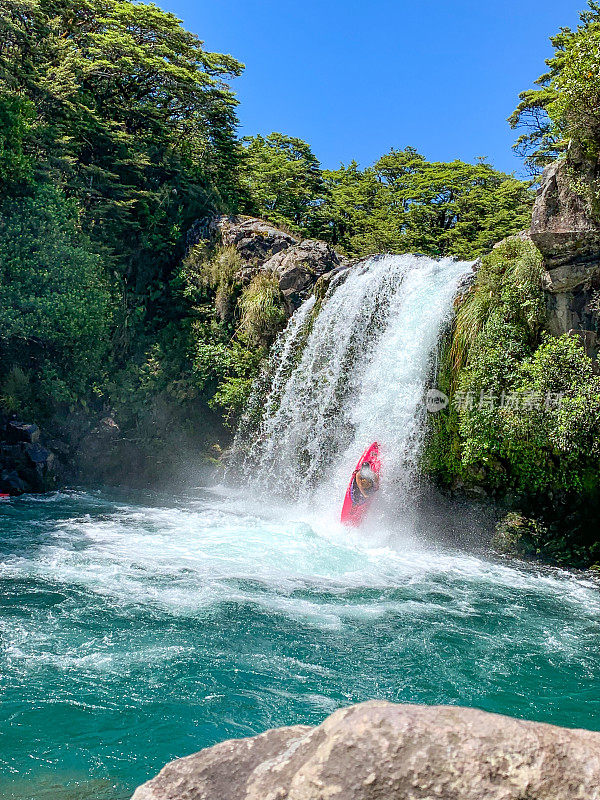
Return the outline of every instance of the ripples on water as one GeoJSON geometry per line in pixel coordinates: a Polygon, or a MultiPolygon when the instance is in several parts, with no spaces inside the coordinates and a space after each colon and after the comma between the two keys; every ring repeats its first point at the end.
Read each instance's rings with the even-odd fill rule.
{"type": "Polygon", "coordinates": [[[160,498],[117,499],[96,494],[68,493],[42,498],[25,498],[0,506],[0,797],[24,798],[124,798],[168,761],[229,737],[251,735],[273,726],[300,722],[317,723],[338,706],[377,697],[394,701],[462,704],[560,724],[600,729],[599,593],[591,581],[566,573],[533,568],[419,544],[418,537],[374,529],[360,537],[329,521],[283,509],[264,515],[244,508],[238,499],[216,494],[163,505],[160,498]]]}

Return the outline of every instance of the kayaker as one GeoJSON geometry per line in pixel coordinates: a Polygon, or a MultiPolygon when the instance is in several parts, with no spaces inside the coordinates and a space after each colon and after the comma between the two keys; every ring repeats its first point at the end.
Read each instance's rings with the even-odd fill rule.
{"type": "Polygon", "coordinates": [[[355,472],[351,486],[351,497],[353,505],[361,505],[379,489],[379,477],[372,467],[370,463],[366,462],[355,472]]]}

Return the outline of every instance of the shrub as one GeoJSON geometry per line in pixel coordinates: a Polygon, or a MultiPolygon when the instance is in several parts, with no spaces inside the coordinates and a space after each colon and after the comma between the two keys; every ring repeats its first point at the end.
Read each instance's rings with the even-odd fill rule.
{"type": "Polygon", "coordinates": [[[287,318],[283,296],[279,288],[277,277],[270,273],[258,273],[242,293],[239,303],[241,318],[239,331],[250,344],[261,346],[268,346],[283,327],[287,318]]]}
{"type": "Polygon", "coordinates": [[[24,366],[37,395],[37,407],[49,412],[54,404],[85,401],[93,383],[99,379],[109,343],[112,315],[112,304],[100,257],[92,251],[88,241],[78,228],[77,207],[66,200],[58,189],[45,186],[37,189],[32,196],[4,202],[0,208],[0,344],[1,358],[0,377],[4,383],[5,398],[16,378],[15,368],[24,366]]]}
{"type": "Polygon", "coordinates": [[[459,475],[467,483],[481,483],[501,493],[513,491],[529,497],[556,492],[595,492],[598,487],[597,459],[600,454],[600,378],[593,374],[592,363],[579,340],[567,335],[557,338],[541,335],[544,308],[541,280],[541,261],[536,249],[528,242],[513,239],[503,243],[484,259],[475,284],[457,312],[450,348],[450,357],[445,379],[449,390],[453,392],[451,410],[435,423],[435,435],[430,436],[430,451],[438,454],[434,463],[447,481],[459,475]],[[445,462],[438,456],[443,449],[452,454],[452,459],[445,462]]]}

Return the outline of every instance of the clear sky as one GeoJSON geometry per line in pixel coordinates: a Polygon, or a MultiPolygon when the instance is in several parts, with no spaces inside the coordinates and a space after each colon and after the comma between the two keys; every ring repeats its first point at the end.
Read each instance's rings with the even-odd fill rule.
{"type": "Polygon", "coordinates": [[[353,0],[278,0],[154,0],[183,19],[185,26],[199,35],[208,50],[230,53],[247,66],[244,75],[232,83],[238,96],[242,135],[278,131],[307,140],[324,167],[333,168],[354,158],[364,167],[393,147],[413,146],[431,160],[473,159],[484,155],[496,168],[521,173],[521,163],[510,149],[515,137],[506,120],[516,104],[518,94],[544,71],[544,60],[552,52],[548,38],[562,26],[575,26],[586,0],[410,0],[374,0],[370,3],[353,0]]]}

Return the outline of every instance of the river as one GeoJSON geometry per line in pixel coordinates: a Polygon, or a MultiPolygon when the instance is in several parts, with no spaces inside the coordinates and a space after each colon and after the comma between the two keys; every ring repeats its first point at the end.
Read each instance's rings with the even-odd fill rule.
{"type": "Polygon", "coordinates": [[[373,698],[404,702],[461,704],[562,725],[600,729],[600,595],[597,585],[585,576],[508,561],[428,542],[427,532],[397,523],[387,528],[374,523],[362,532],[347,532],[334,518],[293,507],[248,507],[240,497],[216,488],[177,497],[69,492],[19,499],[0,505],[0,795],[7,800],[122,800],[168,761],[224,739],[254,734],[276,725],[319,722],[338,706],[373,698]]]}
{"type": "Polygon", "coordinates": [[[225,486],[197,489],[178,496],[73,491],[11,500],[0,504],[0,797],[10,800],[124,800],[168,761],[231,737],[244,737],[278,725],[318,722],[339,707],[376,697],[401,702],[460,704],[563,725],[600,729],[600,592],[590,577],[495,558],[485,552],[486,529],[471,519],[471,545],[442,544],[440,534],[453,527],[462,542],[468,517],[452,522],[423,501],[418,459],[426,427],[425,391],[435,373],[436,348],[450,318],[457,289],[472,265],[416,256],[374,257],[334,277],[322,299],[309,298],[293,317],[271,353],[236,439],[225,486]],[[361,529],[342,528],[338,517],[348,478],[362,451],[377,438],[382,452],[382,484],[369,520],[361,529]]]}

